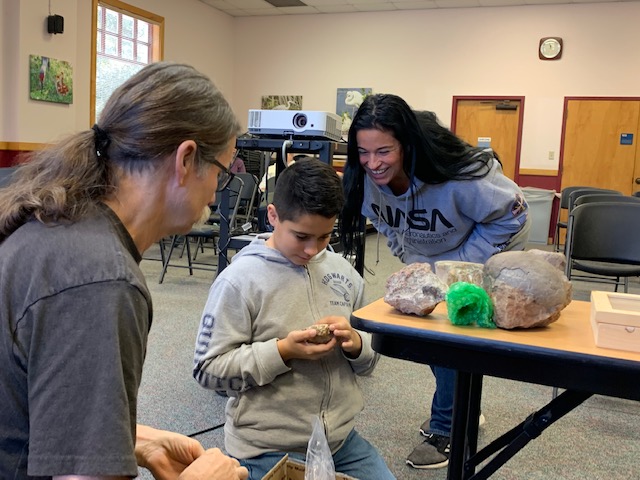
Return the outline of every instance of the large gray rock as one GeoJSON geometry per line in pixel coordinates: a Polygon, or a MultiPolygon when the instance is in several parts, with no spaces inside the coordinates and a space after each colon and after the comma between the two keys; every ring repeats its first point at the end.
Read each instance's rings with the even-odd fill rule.
{"type": "Polygon", "coordinates": [[[542,250],[536,249],[531,249],[526,251],[540,256],[543,258],[553,266],[562,272],[564,272],[566,264],[566,256],[562,253],[542,250]]]}
{"type": "Polygon", "coordinates": [[[423,316],[431,313],[438,303],[444,301],[448,286],[433,273],[428,263],[414,263],[404,267],[399,271],[394,273],[387,279],[385,292],[384,301],[401,312],[423,316]]]}
{"type": "Polygon", "coordinates": [[[534,252],[522,251],[512,251],[496,254],[484,264],[484,287],[494,303],[494,321],[498,327],[506,329],[541,327],[548,325],[558,319],[561,311],[571,302],[571,284],[560,267],[564,262],[558,262],[558,253],[550,256],[534,252]]]}

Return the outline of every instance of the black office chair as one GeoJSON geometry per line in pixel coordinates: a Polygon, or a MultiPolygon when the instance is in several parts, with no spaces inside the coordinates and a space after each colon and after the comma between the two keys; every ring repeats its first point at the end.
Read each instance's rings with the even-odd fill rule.
{"type": "Polygon", "coordinates": [[[565,273],[568,279],[577,279],[592,282],[613,284],[617,292],[620,285],[624,285],[624,293],[628,292],[628,277],[640,276],[640,244],[637,240],[640,236],[640,203],[630,202],[595,202],[578,205],[570,212],[567,229],[566,260],[565,273]],[[588,274],[573,274],[574,270],[588,274]]]}
{"type": "MultiPolygon", "coordinates": [[[[621,192],[614,190],[596,187],[582,186],[575,186],[571,187],[568,187],[563,190],[561,194],[561,209],[563,197],[566,198],[565,202],[565,207],[569,215],[576,199],[583,195],[600,193],[605,194],[615,194],[622,195],[621,192]]],[[[560,251],[560,228],[566,228],[567,222],[560,222],[560,213],[559,212],[558,222],[556,226],[556,230],[555,247],[556,251],[560,251]]],[[[566,248],[566,241],[565,246],[566,248]]]]}
{"type": "Polygon", "coordinates": [[[570,186],[562,189],[561,192],[559,207],[554,239],[555,249],[556,253],[560,251],[560,229],[567,229],[567,220],[561,220],[562,212],[564,210],[568,211],[569,199],[570,194],[574,191],[579,189],[590,188],[586,186],[570,186]]]}

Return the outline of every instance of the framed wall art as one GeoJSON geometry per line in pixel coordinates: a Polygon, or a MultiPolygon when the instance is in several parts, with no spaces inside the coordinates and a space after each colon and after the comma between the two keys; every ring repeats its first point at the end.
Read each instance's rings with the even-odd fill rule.
{"type": "Polygon", "coordinates": [[[69,104],[73,103],[73,83],[72,85],[73,72],[71,64],[65,61],[37,55],[29,55],[30,72],[29,76],[30,80],[29,90],[31,99],[35,100],[59,103],[69,104]]]}

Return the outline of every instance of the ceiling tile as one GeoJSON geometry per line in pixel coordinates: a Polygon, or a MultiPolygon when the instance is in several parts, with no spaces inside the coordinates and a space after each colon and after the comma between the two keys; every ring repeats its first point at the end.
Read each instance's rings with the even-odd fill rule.
{"type": "Polygon", "coordinates": [[[200,0],[200,1],[232,16],[245,16],[284,15],[297,14],[346,13],[372,11],[382,11],[395,10],[463,8],[509,6],[592,3],[599,2],[636,1],[639,0],[300,0],[307,5],[303,7],[286,7],[278,8],[274,7],[264,0],[200,0]]]}

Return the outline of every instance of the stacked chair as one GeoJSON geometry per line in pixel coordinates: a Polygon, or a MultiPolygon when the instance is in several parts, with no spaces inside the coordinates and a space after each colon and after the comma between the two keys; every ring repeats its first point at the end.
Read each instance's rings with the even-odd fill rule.
{"type": "Polygon", "coordinates": [[[561,251],[560,244],[560,229],[567,229],[567,221],[562,219],[563,210],[567,212],[567,216],[571,210],[572,202],[581,195],[592,193],[602,193],[623,195],[620,192],[607,189],[585,186],[569,186],[562,189],[561,193],[559,209],[554,238],[555,249],[556,253],[561,251]]]}
{"type": "Polygon", "coordinates": [[[212,207],[212,211],[208,221],[202,225],[195,225],[187,235],[175,235],[168,239],[160,240],[160,249],[163,266],[158,283],[162,283],[169,266],[189,269],[189,274],[193,275],[193,269],[217,271],[217,264],[196,262],[196,257],[198,249],[204,250],[204,244],[210,241],[215,251],[216,243],[220,236],[222,230],[229,232],[234,231],[236,224],[236,216],[241,204],[241,196],[244,186],[244,182],[240,176],[236,174],[224,191],[216,193],[216,201],[212,207]],[[177,264],[171,264],[171,259],[176,249],[180,244],[182,248],[181,257],[186,249],[187,265],[177,264]],[[195,241],[195,248],[192,255],[191,241],[195,241]],[[164,252],[168,243],[168,253],[164,252]],[[228,204],[228,208],[223,208],[224,204],[228,204]]]}

